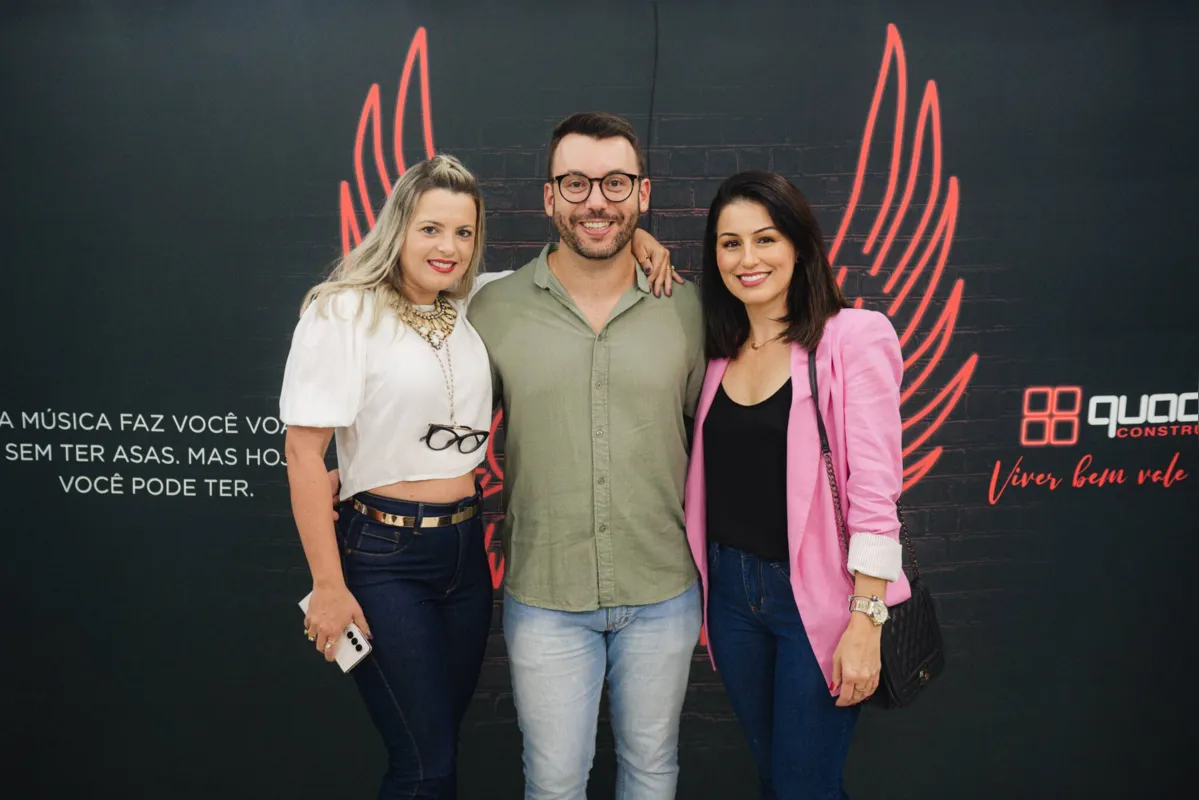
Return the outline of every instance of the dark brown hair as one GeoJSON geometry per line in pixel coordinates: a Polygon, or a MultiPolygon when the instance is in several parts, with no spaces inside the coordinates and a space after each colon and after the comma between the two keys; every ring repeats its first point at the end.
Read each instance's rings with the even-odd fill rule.
{"type": "Polygon", "coordinates": [[[548,181],[553,181],[554,173],[552,164],[556,148],[564,137],[574,133],[596,139],[624,138],[632,145],[637,157],[639,175],[646,176],[646,162],[644,154],[632,125],[626,120],[617,116],[601,112],[579,112],[566,117],[555,126],[547,149],[547,165],[548,181]]]}
{"type": "Polygon", "coordinates": [[[710,207],[705,233],[700,289],[705,321],[705,347],[707,358],[734,358],[749,336],[749,323],[745,305],[727,289],[717,265],[717,226],[721,211],[732,202],[741,200],[756,202],[763,206],[777,229],[795,247],[797,262],[787,291],[784,340],[812,350],[819,344],[826,321],[848,306],[835,280],[819,226],[808,202],[799,189],[780,175],[764,171],[747,171],[732,176],[722,183],[710,207]]]}

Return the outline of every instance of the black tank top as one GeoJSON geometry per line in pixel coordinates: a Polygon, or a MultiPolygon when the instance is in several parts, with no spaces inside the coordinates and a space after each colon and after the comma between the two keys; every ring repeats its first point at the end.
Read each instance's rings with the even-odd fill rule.
{"type": "Polygon", "coordinates": [[[786,506],[786,459],[788,422],[792,396],[791,379],[766,400],[751,406],[737,405],[720,386],[705,420],[703,430],[707,531],[709,540],[739,549],[766,560],[788,560],[786,506]]]}

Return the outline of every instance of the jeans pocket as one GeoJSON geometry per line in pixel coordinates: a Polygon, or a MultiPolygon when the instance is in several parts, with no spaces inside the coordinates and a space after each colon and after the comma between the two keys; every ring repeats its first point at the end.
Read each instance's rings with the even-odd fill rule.
{"type": "Polygon", "coordinates": [[[776,573],[786,578],[789,583],[791,574],[791,568],[789,560],[783,560],[781,561],[771,561],[767,562],[776,573]]]}
{"type": "Polygon", "coordinates": [[[360,514],[356,514],[349,524],[345,539],[345,551],[347,555],[369,558],[384,558],[397,555],[405,551],[412,543],[417,535],[415,529],[395,527],[376,522],[360,514]]]}

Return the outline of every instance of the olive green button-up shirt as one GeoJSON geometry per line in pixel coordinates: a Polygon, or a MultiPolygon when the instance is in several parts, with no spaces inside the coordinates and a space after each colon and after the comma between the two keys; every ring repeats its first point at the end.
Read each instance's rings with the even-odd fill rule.
{"type": "Polygon", "coordinates": [[[547,245],[536,259],[510,275],[483,286],[469,303],[468,318],[487,346],[496,388],[505,408],[504,495],[507,510],[502,530],[507,590],[518,602],[566,612],[661,602],[681,594],[698,578],[684,531],[683,502],[688,445],[683,416],[693,416],[704,377],[703,327],[698,290],[693,284],[676,285],[671,296],[654,297],[643,271],[635,267],[636,282],[620,299],[597,334],[549,268],[547,256],[556,245],[547,245]]]}

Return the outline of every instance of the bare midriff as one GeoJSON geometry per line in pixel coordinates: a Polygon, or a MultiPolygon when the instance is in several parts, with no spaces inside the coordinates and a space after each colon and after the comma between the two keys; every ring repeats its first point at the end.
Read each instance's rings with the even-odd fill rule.
{"type": "Polygon", "coordinates": [[[394,499],[416,502],[433,503],[451,503],[475,495],[475,477],[472,471],[457,477],[414,481],[401,481],[371,489],[370,493],[394,499]]]}

